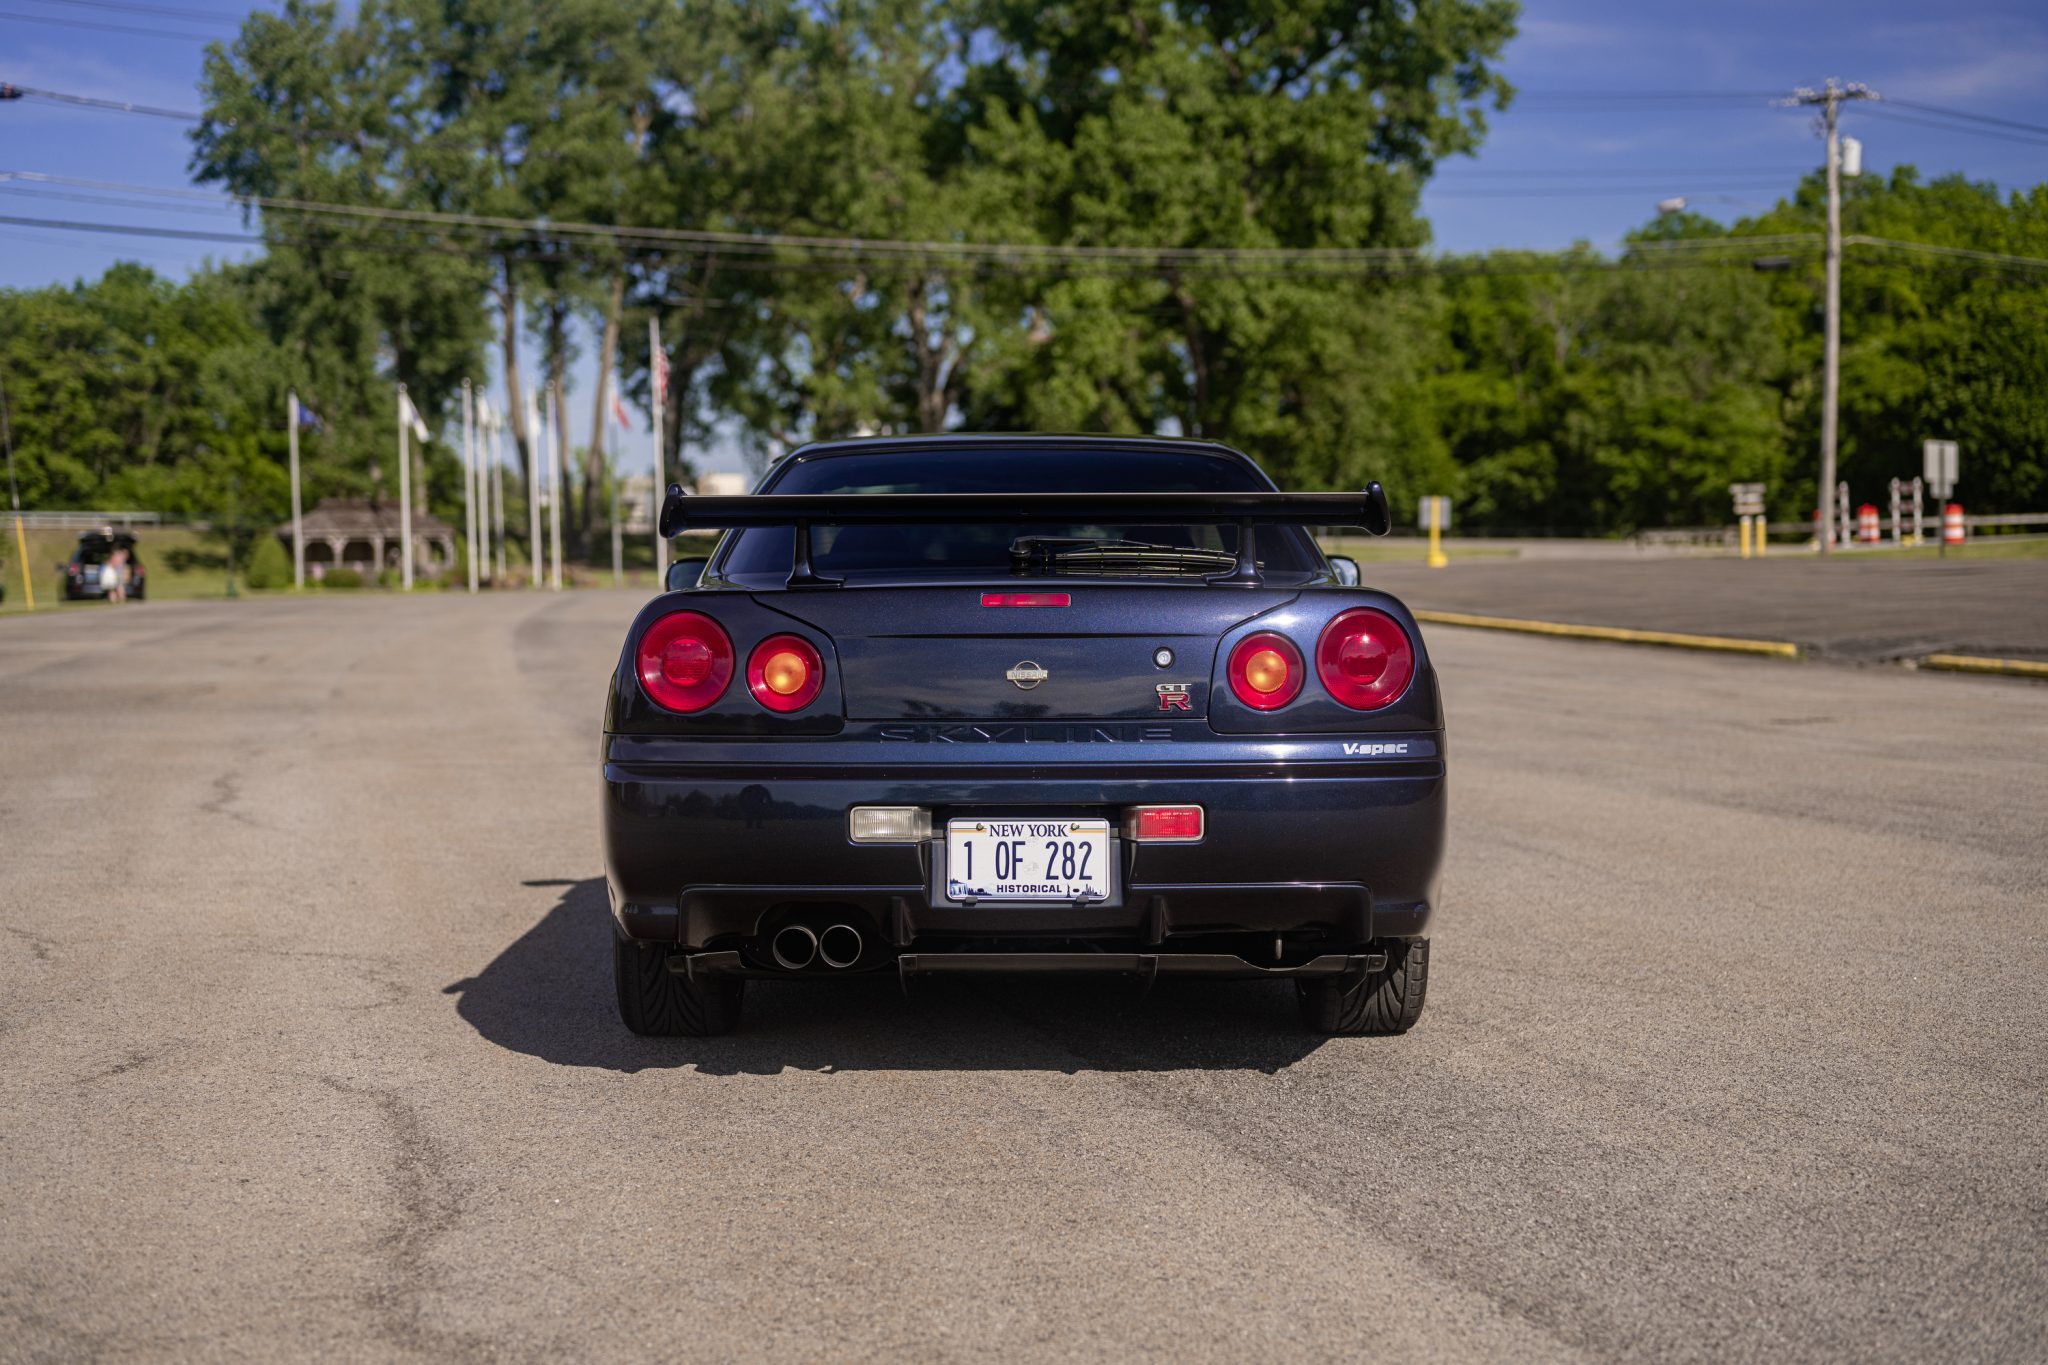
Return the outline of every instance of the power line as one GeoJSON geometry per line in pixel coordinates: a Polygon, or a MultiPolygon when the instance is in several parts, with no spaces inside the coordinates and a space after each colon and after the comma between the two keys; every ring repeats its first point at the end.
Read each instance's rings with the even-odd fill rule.
{"type": "Polygon", "coordinates": [[[2036,146],[2048,145],[2048,137],[2005,131],[1999,129],[1926,117],[1885,107],[1883,103],[1872,103],[1863,112],[1878,115],[1885,119],[1944,131],[2036,146]]]}
{"type": "Polygon", "coordinates": [[[241,16],[217,11],[139,3],[129,0],[32,0],[38,3],[100,9],[213,24],[234,28],[240,27],[241,16]]]}
{"type": "Polygon", "coordinates": [[[1896,98],[1886,98],[1883,103],[1890,106],[1909,109],[1950,118],[1986,124],[2048,136],[2048,125],[2039,125],[1952,109],[1896,98]]]}
{"type": "Polygon", "coordinates": [[[14,20],[82,30],[117,33],[138,36],[178,39],[202,43],[217,41],[213,36],[189,32],[101,22],[67,17],[26,14],[10,11],[0,11],[0,20],[14,20]]]}
{"type": "Polygon", "coordinates": [[[198,123],[201,116],[193,113],[94,97],[70,94],[8,84],[0,82],[0,100],[27,97],[53,101],[77,106],[198,123]]]}

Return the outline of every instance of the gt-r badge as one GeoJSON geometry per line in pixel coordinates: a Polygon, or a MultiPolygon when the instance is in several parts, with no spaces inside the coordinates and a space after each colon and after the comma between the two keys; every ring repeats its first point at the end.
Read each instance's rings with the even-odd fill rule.
{"type": "Polygon", "coordinates": [[[1048,670],[1032,661],[1022,661],[1008,670],[1004,676],[1021,690],[1032,690],[1050,676],[1048,670]]]}
{"type": "Polygon", "coordinates": [[[1162,683],[1155,685],[1160,711],[1192,712],[1191,684],[1183,683],[1162,683]]]}

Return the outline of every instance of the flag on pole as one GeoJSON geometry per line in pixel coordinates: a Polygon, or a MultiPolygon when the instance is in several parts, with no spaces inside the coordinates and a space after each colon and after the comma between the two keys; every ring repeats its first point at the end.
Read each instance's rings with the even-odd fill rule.
{"type": "Polygon", "coordinates": [[[322,419],[300,399],[297,404],[298,428],[318,434],[324,429],[322,419]]]}
{"type": "Polygon", "coordinates": [[[408,394],[401,393],[401,400],[405,417],[415,438],[422,441],[430,439],[428,428],[408,394]]]}
{"type": "Polygon", "coordinates": [[[614,393],[611,400],[613,413],[618,423],[621,428],[630,430],[632,425],[619,395],[614,393]]]}
{"type": "Polygon", "coordinates": [[[476,418],[479,428],[490,429],[494,421],[494,414],[486,396],[480,393],[476,396],[476,418]]]}
{"type": "Polygon", "coordinates": [[[669,395],[670,373],[669,363],[663,348],[658,345],[652,349],[652,385],[656,395],[665,400],[669,395]]]}

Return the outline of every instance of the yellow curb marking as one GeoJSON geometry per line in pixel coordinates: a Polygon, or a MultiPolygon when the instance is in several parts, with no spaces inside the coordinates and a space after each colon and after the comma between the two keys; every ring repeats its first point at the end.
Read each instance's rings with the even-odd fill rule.
{"type": "Polygon", "coordinates": [[[2048,679],[2048,662],[2017,660],[1978,656],[1936,653],[1928,656],[1921,661],[1922,667],[1944,670],[2048,679]]]}
{"type": "Polygon", "coordinates": [[[1786,642],[1526,620],[1414,609],[1413,616],[1423,622],[1552,636],[1752,654],[1792,659],[1800,658],[1800,646],[1786,642]]]}

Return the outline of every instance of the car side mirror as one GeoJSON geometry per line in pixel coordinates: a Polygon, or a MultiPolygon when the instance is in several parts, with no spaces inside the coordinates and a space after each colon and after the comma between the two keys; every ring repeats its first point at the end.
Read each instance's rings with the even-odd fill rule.
{"type": "Polygon", "coordinates": [[[1362,580],[1361,570],[1357,561],[1349,556],[1327,556],[1334,575],[1340,585],[1348,587],[1358,586],[1362,580]]]}
{"type": "Polygon", "coordinates": [[[665,584],[667,591],[686,591],[697,587],[708,561],[705,557],[679,559],[670,564],[666,572],[665,584]]]}

